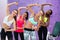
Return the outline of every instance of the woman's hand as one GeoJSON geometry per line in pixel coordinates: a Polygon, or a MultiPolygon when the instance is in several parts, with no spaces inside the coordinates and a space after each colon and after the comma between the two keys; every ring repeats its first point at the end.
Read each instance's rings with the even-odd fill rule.
{"type": "Polygon", "coordinates": [[[38,31],[40,29],[36,26],[32,26],[32,30],[38,31]]]}
{"type": "Polygon", "coordinates": [[[35,30],[36,31],[40,30],[39,29],[36,25],[35,30]]]}
{"type": "Polygon", "coordinates": [[[18,5],[18,2],[15,2],[16,5],[18,5]]]}

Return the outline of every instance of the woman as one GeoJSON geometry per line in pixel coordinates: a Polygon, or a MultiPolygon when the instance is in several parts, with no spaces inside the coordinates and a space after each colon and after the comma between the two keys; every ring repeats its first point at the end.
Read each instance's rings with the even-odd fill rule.
{"type": "Polygon", "coordinates": [[[3,21],[2,28],[3,26],[1,33],[1,40],[6,40],[6,34],[8,38],[8,40],[13,40],[12,37],[13,39],[12,35],[12,31],[15,31],[16,29],[15,24],[16,26],[15,21],[14,17],[17,15],[18,10],[17,12],[17,10],[13,10],[11,14],[8,13],[10,13],[9,8],[10,6],[14,4],[17,5],[19,3],[16,2],[14,2],[7,5],[7,13],[3,21]],[[13,28],[9,27],[12,25],[10,24],[13,24],[13,28]]]}
{"type": "Polygon", "coordinates": [[[23,31],[24,27],[24,26],[26,22],[28,19],[28,14],[27,10],[24,14],[20,15],[21,8],[22,10],[23,8],[26,9],[26,7],[19,7],[18,10],[18,15],[16,19],[16,24],[17,28],[16,26],[17,29],[14,33],[15,40],[18,40],[18,33],[20,36],[21,40],[24,40],[24,29],[23,31]]]}
{"type": "Polygon", "coordinates": [[[48,5],[53,6],[51,4],[42,4],[41,7],[41,12],[40,10],[41,14],[41,15],[39,19],[40,21],[40,27],[38,31],[39,40],[44,40],[46,40],[47,32],[47,28],[49,25],[50,15],[52,14],[52,10],[48,10],[45,14],[43,8],[45,5],[48,5]],[[43,34],[43,39],[42,38],[42,32],[43,34]]]}
{"type": "Polygon", "coordinates": [[[38,21],[39,17],[38,14],[34,14],[34,11],[30,8],[33,6],[39,6],[36,4],[31,4],[27,6],[27,8],[30,12],[31,14],[27,22],[27,23],[24,27],[24,40],[29,40],[29,34],[31,38],[31,40],[36,40],[36,38],[35,29],[36,31],[39,26],[40,26],[40,22],[39,24],[38,21]]]}

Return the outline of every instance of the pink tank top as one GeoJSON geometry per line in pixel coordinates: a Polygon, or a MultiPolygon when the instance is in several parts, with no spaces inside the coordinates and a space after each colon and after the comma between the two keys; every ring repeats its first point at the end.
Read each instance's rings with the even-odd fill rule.
{"type": "MultiPolygon", "coordinates": [[[[22,28],[23,28],[24,20],[21,15],[17,20],[16,22],[17,26],[17,27],[22,28]]],[[[16,32],[23,32],[23,29],[17,29],[16,32]]]]}

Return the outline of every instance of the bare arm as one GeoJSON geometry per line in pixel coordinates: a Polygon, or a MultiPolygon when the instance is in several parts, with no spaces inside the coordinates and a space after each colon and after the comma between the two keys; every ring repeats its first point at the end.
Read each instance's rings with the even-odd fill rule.
{"type": "Polygon", "coordinates": [[[39,6],[36,4],[31,4],[27,6],[27,8],[30,12],[32,17],[33,15],[34,17],[34,11],[32,9],[33,6],[39,6]]]}
{"type": "Polygon", "coordinates": [[[26,7],[19,7],[18,10],[18,16],[20,16],[21,9],[26,9],[26,7]]]}
{"type": "Polygon", "coordinates": [[[12,31],[15,31],[17,29],[16,25],[16,21],[14,19],[13,27],[12,31]]]}
{"type": "Polygon", "coordinates": [[[11,27],[9,27],[4,23],[2,23],[2,27],[6,30],[10,28],[11,27]]]}
{"type": "Polygon", "coordinates": [[[9,15],[10,11],[9,12],[9,7],[15,4],[15,5],[19,4],[17,2],[14,2],[7,4],[7,11],[6,9],[7,13],[6,15],[9,15]]]}
{"type": "Polygon", "coordinates": [[[38,20],[38,23],[37,28],[40,28],[40,20],[38,20]]]}
{"type": "Polygon", "coordinates": [[[41,4],[41,6],[46,6],[47,5],[52,6],[52,4],[41,4]]]}
{"type": "Polygon", "coordinates": [[[26,25],[26,21],[24,21],[24,29],[26,25]]]}
{"type": "Polygon", "coordinates": [[[44,13],[44,9],[43,11],[44,7],[45,6],[40,5],[41,9],[38,13],[39,15],[44,13]]]}
{"type": "Polygon", "coordinates": [[[52,6],[52,4],[41,4],[40,7],[41,5],[41,10],[37,13],[44,13],[44,9],[43,11],[45,5],[46,7],[47,5],[52,6]]]}

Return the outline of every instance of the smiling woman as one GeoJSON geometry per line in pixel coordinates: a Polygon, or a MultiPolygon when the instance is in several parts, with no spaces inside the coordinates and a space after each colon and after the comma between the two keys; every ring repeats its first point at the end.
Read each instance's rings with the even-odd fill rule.
{"type": "Polygon", "coordinates": [[[5,40],[6,36],[8,37],[8,40],[13,40],[12,37],[12,31],[15,31],[16,30],[15,25],[16,25],[14,17],[17,15],[18,11],[17,10],[13,10],[12,13],[13,14],[8,14],[10,13],[9,8],[10,6],[14,4],[17,5],[17,2],[12,2],[14,3],[7,4],[7,11],[6,15],[3,20],[1,33],[1,40],[5,40]],[[9,27],[13,24],[13,28],[9,27]]]}
{"type": "MultiPolygon", "coordinates": [[[[32,11],[30,12],[30,11],[27,12],[24,12],[27,11],[27,10],[24,9],[24,10],[21,11],[21,14],[24,14],[19,16],[19,18],[16,16],[17,15],[17,10],[15,10],[15,9],[17,9],[18,7],[23,7],[26,8],[26,6],[28,6],[29,4],[35,4],[35,3],[38,3],[38,4],[45,4],[46,2],[48,4],[51,3],[54,6],[50,7],[50,6],[46,6],[46,7],[44,7],[44,14],[45,12],[47,13],[51,11],[46,12],[47,10],[52,9],[53,12],[53,15],[51,15],[51,17],[50,17],[50,23],[49,23],[49,27],[45,29],[48,29],[49,32],[52,33],[52,31],[55,28],[53,27],[56,21],[60,21],[60,15],[59,14],[60,14],[60,6],[59,5],[60,5],[60,1],[59,0],[39,0],[37,1],[37,0],[5,0],[4,2],[3,0],[0,0],[0,24],[2,29],[3,28],[3,32],[0,30],[2,32],[1,34],[3,34],[2,36],[2,39],[1,40],[3,40],[3,36],[5,38],[5,35],[3,33],[7,34],[8,36],[7,37],[12,36],[7,34],[7,32],[6,31],[8,31],[9,34],[11,34],[9,32],[12,32],[12,31],[14,32],[20,34],[18,37],[14,34],[14,37],[15,37],[13,40],[16,38],[17,40],[20,40],[20,39],[22,40],[23,38],[22,36],[24,36],[23,34],[24,34],[25,31],[25,39],[29,39],[27,34],[31,33],[31,34],[33,34],[33,37],[32,37],[32,35],[30,36],[30,39],[31,39],[31,37],[34,38],[32,40],[34,39],[34,40],[38,40],[38,36],[40,36],[38,35],[38,36],[35,36],[36,35],[35,32],[34,33],[32,32],[31,31],[34,31],[34,28],[35,30],[38,30],[36,29],[37,27],[35,28],[34,26],[36,26],[36,25],[34,25],[34,24],[37,24],[35,21],[38,19],[37,17],[32,18],[29,20],[29,23],[28,23],[28,21],[27,21],[27,24],[28,26],[26,26],[26,23],[25,22],[29,18],[27,17],[28,13],[30,13],[29,16],[29,17],[32,11]],[[12,4],[12,2],[16,3],[16,5],[12,5],[11,7],[10,6],[6,7],[8,3],[10,5],[10,3],[12,4]],[[18,20],[17,20],[17,22],[15,22],[16,21],[16,17],[17,17],[18,20]],[[6,13],[6,8],[8,9],[6,13]],[[14,25],[15,23],[18,23],[16,25],[14,25]],[[31,23],[33,24],[33,26],[31,26],[31,23]],[[28,29],[29,27],[30,26],[31,29],[28,29]],[[11,24],[14,24],[10,27],[11,24]],[[25,26],[27,27],[24,29],[25,26]],[[13,20],[14,20],[14,23],[13,23],[13,20]],[[4,26],[2,26],[2,23],[4,26]],[[14,27],[14,26],[17,26],[17,27],[14,27]],[[18,4],[18,6],[16,6],[18,4]],[[30,21],[32,22],[30,23],[30,21]],[[12,29],[11,27],[13,27],[12,29]],[[21,32],[23,32],[22,34],[21,32]],[[19,39],[17,39],[17,38],[19,38],[19,39]],[[6,15],[6,14],[8,14],[6,15]],[[35,19],[37,19],[35,20],[35,19]],[[6,20],[4,21],[4,20],[6,20]],[[23,25],[23,24],[25,24],[23,25]],[[7,28],[5,29],[5,28],[7,28]],[[26,29],[26,28],[28,28],[26,29]],[[16,30],[14,31],[14,30],[16,30]],[[18,2],[18,3],[17,3],[18,2]],[[14,10],[13,9],[14,9],[14,10]],[[4,17],[5,17],[5,18],[4,17]],[[3,18],[4,18],[4,19],[3,18]],[[31,20],[32,20],[32,21],[31,20]],[[28,25],[29,24],[29,25],[28,25]],[[13,25],[14,25],[14,26],[13,25]],[[16,29],[15,29],[16,28],[16,29]],[[6,29],[7,29],[7,30],[6,29]],[[28,32],[27,32],[28,31],[28,32]],[[30,31],[30,32],[29,32],[30,31]],[[21,34],[20,33],[21,33],[21,34]],[[19,37],[20,36],[20,37],[19,37]]],[[[32,13],[34,13],[37,14],[38,11],[40,11],[39,13],[40,13],[40,15],[42,15],[42,12],[43,10],[41,11],[41,7],[38,6],[38,7],[35,8],[35,6],[34,7],[32,7],[32,10],[35,11],[35,12],[32,13]]],[[[43,18],[43,20],[46,25],[46,23],[48,21],[48,18],[46,17],[43,18]]],[[[40,29],[40,30],[38,29],[39,30],[39,34],[41,34],[42,31],[41,31],[42,29],[40,29]]],[[[55,40],[60,40],[60,37],[55,40]]],[[[40,21],[42,26],[42,25],[43,22],[42,21],[40,21]]],[[[46,31],[44,30],[44,33],[47,32],[47,30],[46,31]]],[[[49,16],[48,14],[46,14],[46,16],[49,16]]],[[[41,20],[42,17],[39,18],[41,20]]],[[[29,10],[31,10],[31,8],[29,10]]],[[[11,40],[9,38],[8,39],[11,40]]],[[[41,26],[38,26],[41,27],[41,26]]],[[[56,33],[58,33],[56,32],[56,33]]],[[[42,36],[40,38],[41,38],[42,36]]],[[[20,13],[20,12],[19,13],[20,13]]],[[[32,15],[33,16],[33,15],[32,15]]],[[[44,28],[44,27],[43,27],[44,28]]],[[[44,37],[44,36],[43,37],[44,37]]],[[[1,37],[0,38],[1,38],[1,37]]],[[[45,37],[46,38],[46,37],[45,37]]]]}
{"type": "Polygon", "coordinates": [[[0,40],[1,40],[1,34],[2,24],[1,26],[3,19],[3,18],[6,14],[6,10],[7,0],[3,1],[4,0],[0,0],[0,40]]]}

